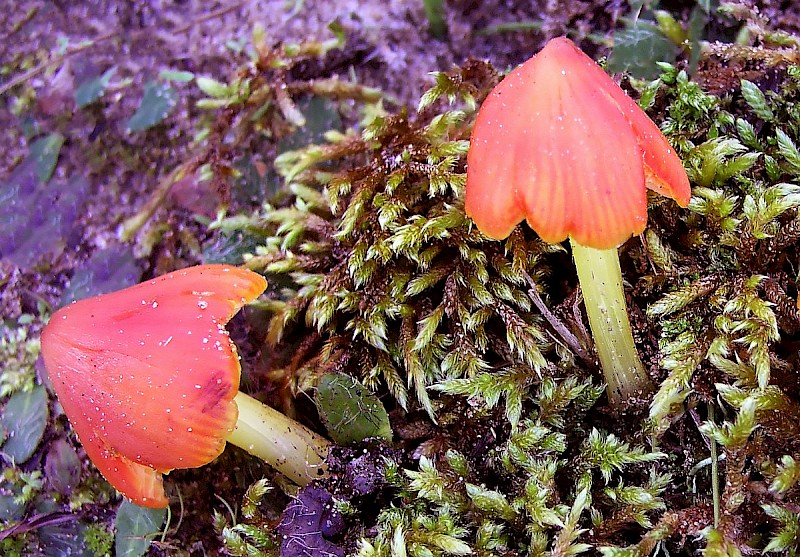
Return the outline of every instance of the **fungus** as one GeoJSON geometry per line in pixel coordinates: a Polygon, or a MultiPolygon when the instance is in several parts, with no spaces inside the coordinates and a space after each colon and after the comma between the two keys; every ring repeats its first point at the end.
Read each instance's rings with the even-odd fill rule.
{"type": "Polygon", "coordinates": [[[541,51],[507,75],[485,100],[475,121],[467,161],[466,212],[485,235],[498,240],[505,238],[523,218],[547,243],[559,243],[569,237],[590,325],[612,404],[653,389],[634,345],[625,302],[617,248],[630,237],[642,233],[647,225],[647,188],[687,206],[691,195],[687,174],[678,157],[658,128],[604,71],[568,39],[563,37],[550,40],[541,51]]]}
{"type": "Polygon", "coordinates": [[[204,466],[220,455],[228,441],[261,458],[301,486],[324,473],[323,460],[327,452],[328,442],[298,423],[238,391],[241,369],[236,349],[224,326],[243,305],[255,299],[266,287],[266,280],[256,273],[227,265],[202,265],[171,273],[123,290],[75,302],[55,312],[42,334],[41,345],[46,369],[65,412],[92,462],[114,487],[138,505],[157,508],[167,506],[162,475],[174,469],[204,466]]]}

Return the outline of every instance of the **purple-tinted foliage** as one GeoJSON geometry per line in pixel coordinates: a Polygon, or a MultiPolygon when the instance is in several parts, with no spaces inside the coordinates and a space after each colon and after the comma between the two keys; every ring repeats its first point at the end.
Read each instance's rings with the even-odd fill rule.
{"type": "Polygon", "coordinates": [[[285,509],[277,530],[282,538],[280,557],[344,557],[344,549],[328,540],[342,531],[345,525],[342,515],[335,509],[332,495],[325,489],[312,485],[302,489],[297,498],[285,509]]]}
{"type": "Polygon", "coordinates": [[[65,180],[53,180],[48,183],[41,182],[37,175],[36,161],[29,156],[14,170],[6,182],[0,185],[0,258],[9,259],[15,266],[28,270],[42,262],[46,257],[52,260],[58,256],[78,229],[77,221],[79,212],[90,190],[88,181],[82,177],[75,177],[65,180]]]}
{"type": "Polygon", "coordinates": [[[96,252],[78,268],[63,293],[59,302],[59,307],[65,306],[73,301],[122,289],[140,282],[142,272],[129,246],[115,246],[96,252]]]}
{"type": "Polygon", "coordinates": [[[51,446],[47,454],[45,465],[45,474],[51,486],[62,495],[69,496],[77,485],[80,483],[81,462],[75,450],[70,443],[63,439],[57,439],[51,446]]]}

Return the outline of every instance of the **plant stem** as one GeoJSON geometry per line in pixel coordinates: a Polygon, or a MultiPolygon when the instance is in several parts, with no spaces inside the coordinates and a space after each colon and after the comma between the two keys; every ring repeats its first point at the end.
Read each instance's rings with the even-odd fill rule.
{"type": "Polygon", "coordinates": [[[162,205],[170,192],[174,184],[183,178],[188,174],[195,171],[197,165],[193,163],[190,165],[185,163],[179,165],[169,173],[166,177],[161,179],[155,190],[151,194],[149,198],[138,212],[124,221],[121,226],[118,233],[119,237],[123,242],[130,242],[139,231],[162,205]]]}
{"type": "Polygon", "coordinates": [[[538,292],[536,283],[533,279],[527,272],[523,272],[523,275],[530,287],[528,291],[529,296],[537,308],[545,319],[571,350],[585,363],[589,365],[594,365],[593,357],[590,356],[573,333],[550,310],[542,299],[538,292]]]}
{"type": "Polygon", "coordinates": [[[328,441],[299,423],[243,393],[239,392],[234,399],[239,409],[238,421],[234,430],[226,440],[231,443],[262,459],[300,486],[305,486],[312,480],[324,477],[327,473],[324,461],[330,445],[328,441]]]}
{"type": "Polygon", "coordinates": [[[571,242],[573,255],[592,333],[607,385],[610,404],[616,406],[630,398],[651,392],[653,385],[640,360],[633,339],[622,284],[622,278],[617,249],[599,250],[583,246],[575,242],[571,242]]]}
{"type": "MultiPolygon", "coordinates": [[[[709,435],[711,456],[711,471],[712,493],[714,520],[714,528],[718,528],[720,520],[721,507],[720,502],[720,492],[718,450],[715,436],[709,435]]],[[[709,401],[708,406],[708,418],[709,422],[716,423],[714,413],[714,406],[709,401]]]]}

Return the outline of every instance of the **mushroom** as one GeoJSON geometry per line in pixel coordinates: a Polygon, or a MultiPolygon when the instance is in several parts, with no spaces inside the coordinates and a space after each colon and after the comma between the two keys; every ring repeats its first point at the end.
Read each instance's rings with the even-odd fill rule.
{"type": "Polygon", "coordinates": [[[266,280],[256,273],[228,265],[202,265],[171,273],[113,293],[74,302],[56,311],[42,333],[41,344],[45,366],[64,410],[87,453],[103,476],[120,492],[138,505],[157,508],[168,506],[161,475],[177,468],[199,467],[217,458],[228,441],[263,459],[301,486],[325,473],[323,462],[329,443],[310,430],[238,390],[241,370],[236,349],[224,326],[243,305],[255,299],[266,287],[266,280]]]}
{"type": "Polygon", "coordinates": [[[523,218],[547,243],[558,243],[569,237],[587,313],[612,406],[632,396],[651,391],[653,386],[638,356],[632,336],[626,308],[617,248],[627,239],[644,231],[647,221],[647,188],[675,200],[682,208],[688,205],[691,193],[686,170],[662,133],[631,98],[591,59],[565,37],[551,39],[540,52],[507,75],[489,95],[481,107],[474,126],[468,154],[465,209],[482,233],[497,240],[507,237],[523,218]]]}

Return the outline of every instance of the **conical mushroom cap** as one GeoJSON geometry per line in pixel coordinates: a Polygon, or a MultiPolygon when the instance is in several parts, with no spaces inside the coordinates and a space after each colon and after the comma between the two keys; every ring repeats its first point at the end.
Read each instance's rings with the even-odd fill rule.
{"type": "Polygon", "coordinates": [[[42,353],[48,373],[65,412],[91,460],[114,487],[137,504],[154,507],[167,506],[161,474],[176,468],[198,467],[215,459],[224,450],[225,440],[236,424],[238,412],[234,399],[239,389],[240,365],[235,345],[231,341],[224,326],[243,305],[256,298],[266,287],[266,279],[255,273],[227,265],[202,265],[171,273],[123,290],[72,303],[55,313],[42,334],[42,353]]]}
{"type": "Polygon", "coordinates": [[[508,74],[490,94],[481,107],[473,129],[468,157],[466,191],[466,211],[483,233],[495,239],[506,238],[523,218],[547,242],[556,243],[570,237],[581,245],[601,249],[617,247],[632,235],[643,232],[647,219],[646,187],[675,200],[682,206],[688,206],[690,195],[688,177],[679,159],[659,129],[601,68],[567,38],[554,38],[535,56],[508,74]]]}

